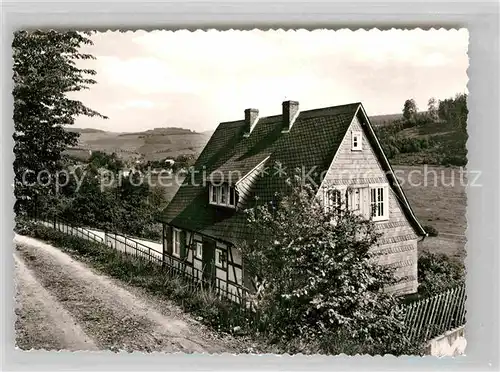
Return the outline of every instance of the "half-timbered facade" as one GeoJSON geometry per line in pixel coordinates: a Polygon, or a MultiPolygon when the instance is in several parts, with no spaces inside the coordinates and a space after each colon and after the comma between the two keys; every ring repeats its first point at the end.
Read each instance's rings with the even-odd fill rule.
{"type": "Polygon", "coordinates": [[[257,109],[246,109],[242,120],[221,123],[214,133],[171,202],[163,212],[164,236],[163,243],[165,260],[177,265],[194,277],[202,278],[231,295],[241,295],[242,290],[254,290],[251,279],[246,275],[239,247],[247,241],[251,234],[243,211],[257,202],[271,202],[276,192],[286,192],[286,173],[299,167],[305,177],[316,189],[326,208],[341,204],[372,220],[383,235],[379,245],[373,248],[383,253],[380,264],[393,266],[402,280],[390,290],[402,294],[415,292],[417,288],[417,241],[426,234],[416,217],[383,151],[361,103],[304,111],[299,111],[299,102],[287,101],[282,104],[282,114],[260,118],[257,109]]]}

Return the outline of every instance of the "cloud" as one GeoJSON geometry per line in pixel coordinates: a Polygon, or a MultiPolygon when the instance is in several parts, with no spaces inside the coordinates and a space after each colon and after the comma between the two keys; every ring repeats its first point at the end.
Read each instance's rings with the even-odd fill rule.
{"type": "Polygon", "coordinates": [[[174,91],[181,92],[188,92],[197,91],[202,88],[200,83],[169,68],[168,64],[152,57],[140,57],[123,60],[115,57],[107,56],[102,56],[100,59],[100,65],[102,73],[109,84],[134,89],[140,94],[144,94],[158,92],[170,92],[174,91]]]}
{"type": "Polygon", "coordinates": [[[356,30],[345,29],[337,31],[324,30],[260,31],[198,31],[108,32],[95,35],[93,45],[84,50],[98,57],[96,61],[81,61],[86,67],[96,69],[98,84],[77,95],[86,104],[111,117],[106,121],[97,121],[82,117],[77,120],[77,126],[92,125],[131,131],[165,125],[182,126],[199,131],[213,129],[218,122],[242,118],[244,108],[257,107],[263,115],[278,114],[281,109],[281,101],[287,99],[299,100],[302,109],[310,109],[362,100],[370,115],[400,112],[403,102],[408,98],[414,98],[419,106],[424,107],[430,97],[445,98],[466,90],[468,60],[467,56],[468,34],[466,30],[356,30]]]}
{"type": "Polygon", "coordinates": [[[144,100],[133,100],[131,101],[126,101],[122,103],[117,103],[113,105],[111,105],[111,107],[116,108],[120,110],[131,108],[136,109],[148,109],[152,108],[156,106],[156,103],[150,101],[144,100]]]}

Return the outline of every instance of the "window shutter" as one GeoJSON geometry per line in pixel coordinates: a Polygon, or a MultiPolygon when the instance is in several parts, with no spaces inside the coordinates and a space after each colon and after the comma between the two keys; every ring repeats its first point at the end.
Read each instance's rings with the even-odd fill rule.
{"type": "Polygon", "coordinates": [[[360,190],[361,194],[361,211],[363,218],[368,219],[370,218],[370,201],[369,197],[370,189],[367,187],[365,187],[360,190]]]}
{"type": "Polygon", "coordinates": [[[387,219],[389,216],[389,191],[388,187],[384,187],[383,190],[384,211],[384,215],[387,219]]]}
{"type": "Polygon", "coordinates": [[[173,231],[172,227],[167,225],[165,228],[165,232],[166,248],[168,254],[172,255],[173,249],[173,231]]]}
{"type": "Polygon", "coordinates": [[[183,259],[187,256],[186,237],[186,232],[183,230],[181,230],[180,235],[180,258],[183,259]]]}

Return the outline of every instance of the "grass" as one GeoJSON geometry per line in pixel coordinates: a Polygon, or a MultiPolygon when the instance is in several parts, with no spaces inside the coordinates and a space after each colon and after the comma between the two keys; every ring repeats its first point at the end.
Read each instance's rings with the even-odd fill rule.
{"type": "Polygon", "coordinates": [[[416,215],[422,225],[430,225],[438,230],[439,236],[426,238],[419,246],[420,250],[425,250],[437,253],[444,253],[450,256],[463,259],[465,255],[465,234],[467,226],[466,213],[467,198],[465,188],[467,180],[465,174],[461,180],[460,168],[456,167],[422,166],[408,166],[394,165],[393,167],[416,215]]]}
{"type": "Polygon", "coordinates": [[[264,340],[254,340],[249,337],[251,323],[247,313],[241,306],[219,297],[209,289],[195,289],[185,280],[183,276],[170,273],[159,265],[125,254],[101,244],[77,237],[65,234],[47,227],[24,221],[19,221],[16,227],[17,233],[42,240],[60,249],[76,259],[84,262],[98,271],[124,282],[132,286],[144,289],[150,294],[159,298],[171,300],[182,308],[186,313],[190,313],[195,318],[223,335],[230,334],[234,336],[236,326],[240,327],[237,332],[239,336],[234,338],[235,348],[239,352],[262,352],[266,346],[264,340]]]}
{"type": "MultiPolygon", "coordinates": [[[[118,133],[103,131],[79,131],[80,134],[78,146],[83,149],[97,151],[102,151],[110,154],[114,152],[126,159],[130,159],[136,156],[142,156],[147,160],[159,160],[169,157],[173,158],[180,155],[200,153],[205,144],[208,142],[209,136],[205,133],[196,133],[185,129],[173,128],[157,128],[157,129],[133,133],[118,133]]],[[[78,131],[77,127],[72,129],[78,131]]]]}

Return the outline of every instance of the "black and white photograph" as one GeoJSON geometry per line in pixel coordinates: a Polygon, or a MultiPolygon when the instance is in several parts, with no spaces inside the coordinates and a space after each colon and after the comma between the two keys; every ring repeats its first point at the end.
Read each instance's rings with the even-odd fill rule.
{"type": "Polygon", "coordinates": [[[453,357],[466,354],[466,188],[481,187],[481,172],[467,168],[469,35],[467,29],[346,29],[105,31],[36,29],[17,30],[13,36],[14,214],[15,345],[21,350],[208,354],[403,355],[453,357]]]}

